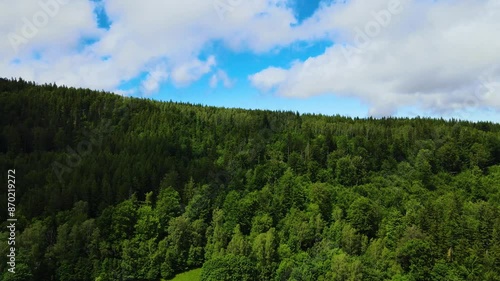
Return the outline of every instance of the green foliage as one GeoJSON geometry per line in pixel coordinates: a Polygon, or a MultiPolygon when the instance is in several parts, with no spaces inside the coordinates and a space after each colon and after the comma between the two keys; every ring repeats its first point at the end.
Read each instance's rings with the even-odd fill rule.
{"type": "Polygon", "coordinates": [[[157,224],[158,224],[161,236],[162,235],[166,234],[166,227],[171,219],[176,217],[181,214],[179,193],[170,187],[161,188],[159,194],[157,198],[156,203],[154,210],[155,216],[158,220],[157,224]]]}
{"type": "Polygon", "coordinates": [[[361,156],[356,156],[352,157],[350,156],[340,158],[337,162],[336,167],[336,177],[340,184],[347,186],[351,186],[359,184],[364,181],[365,173],[365,164],[361,156]]]}
{"type": "Polygon", "coordinates": [[[252,246],[252,255],[256,263],[256,268],[259,273],[259,277],[258,280],[270,280],[276,268],[278,259],[277,249],[278,243],[276,235],[276,230],[272,228],[265,233],[259,234],[255,239],[252,246]]]}
{"type": "Polygon", "coordinates": [[[254,265],[249,258],[243,256],[239,256],[228,254],[229,255],[220,256],[212,259],[206,262],[203,266],[201,276],[201,281],[249,281],[258,280],[255,273],[256,273],[254,265]]]}
{"type": "MultiPolygon", "coordinates": [[[[16,169],[17,262],[15,275],[7,273],[7,255],[0,255],[1,280],[164,280],[177,276],[175,280],[367,280],[372,281],[463,280],[500,281],[500,124],[417,118],[353,119],[339,116],[301,115],[293,112],[232,109],[130,98],[82,89],[36,84],[22,80],[0,79],[0,166],[3,170],[16,169]]],[[[0,235],[1,241],[8,241],[4,222],[0,235]]],[[[8,252],[8,245],[2,242],[1,253],[8,252]]],[[[6,189],[0,189],[0,197],[6,198],[6,189]]]]}
{"type": "Polygon", "coordinates": [[[332,258],[332,262],[330,271],[326,275],[326,280],[339,281],[348,281],[363,280],[362,267],[361,262],[357,259],[349,256],[342,252],[340,252],[335,254],[332,258]]]}
{"type": "Polygon", "coordinates": [[[352,225],[355,228],[361,233],[366,235],[369,237],[374,237],[378,228],[379,216],[377,208],[368,198],[364,197],[360,197],[353,202],[347,211],[347,219],[352,225]]]}
{"type": "Polygon", "coordinates": [[[427,241],[423,239],[411,239],[403,244],[397,251],[397,258],[399,263],[404,271],[408,273],[412,276],[417,280],[430,280],[430,274],[432,270],[434,262],[433,252],[431,244],[427,241]]]}

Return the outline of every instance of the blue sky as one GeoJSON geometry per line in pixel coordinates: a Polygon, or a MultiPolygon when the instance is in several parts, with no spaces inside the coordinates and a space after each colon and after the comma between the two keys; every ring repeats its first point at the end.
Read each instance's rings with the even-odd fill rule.
{"type": "Polygon", "coordinates": [[[253,108],[364,117],[371,116],[424,116],[500,122],[500,38],[497,31],[500,27],[500,5],[497,0],[471,1],[464,0],[450,1],[375,0],[371,1],[309,0],[186,0],[182,2],[151,0],[140,1],[124,0],[45,0],[40,2],[21,0],[10,4],[0,3],[1,17],[12,25],[1,25],[0,58],[0,76],[19,77],[41,83],[47,82],[110,91],[123,95],[228,107],[253,108]]]}

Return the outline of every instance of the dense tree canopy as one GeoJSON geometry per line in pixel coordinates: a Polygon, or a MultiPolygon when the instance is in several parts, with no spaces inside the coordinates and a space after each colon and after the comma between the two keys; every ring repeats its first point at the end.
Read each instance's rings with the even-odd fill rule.
{"type": "MultiPolygon", "coordinates": [[[[500,281],[500,124],[419,118],[353,119],[339,116],[303,115],[294,112],[230,109],[123,97],[109,93],[49,85],[39,85],[19,79],[0,79],[0,166],[3,170],[16,169],[17,263],[15,276],[7,272],[6,255],[0,255],[0,270],[4,280],[159,280],[195,268],[202,268],[202,280],[475,280],[500,281]]],[[[3,210],[0,240],[7,241],[6,216],[3,210]]],[[[6,254],[8,245],[2,241],[0,248],[6,254]]],[[[8,198],[4,187],[0,197],[8,198]]]]}

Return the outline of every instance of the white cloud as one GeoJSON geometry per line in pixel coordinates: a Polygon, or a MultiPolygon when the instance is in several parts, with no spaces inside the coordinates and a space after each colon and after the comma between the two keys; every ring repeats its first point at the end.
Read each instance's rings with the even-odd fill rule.
{"type": "MultiPolygon", "coordinates": [[[[27,41],[16,55],[11,47],[7,35],[23,27],[23,18],[32,16],[41,10],[36,1],[19,0],[0,3],[0,22],[4,22],[0,30],[0,50],[0,73],[7,76],[22,76],[26,79],[42,82],[57,82],[69,85],[110,90],[115,90],[119,85],[148,71],[148,65],[164,62],[173,82],[179,85],[186,85],[211,72],[211,68],[199,61],[199,56],[205,45],[214,40],[220,40],[229,47],[235,50],[251,50],[257,52],[264,52],[277,46],[284,46],[304,36],[306,31],[296,32],[289,24],[295,22],[293,12],[284,5],[284,0],[259,0],[245,1],[227,13],[225,19],[221,21],[211,1],[186,0],[181,2],[149,0],[142,1],[128,0],[103,0],[103,5],[87,0],[75,0],[62,5],[54,17],[50,17],[48,24],[38,30],[37,36],[27,41]],[[112,24],[108,30],[97,28],[97,19],[93,12],[96,5],[103,6],[112,24]],[[95,40],[94,44],[82,47],[83,38],[91,38],[95,40]],[[14,59],[18,61],[15,65],[11,63],[14,59]]],[[[155,86],[146,81],[142,81],[144,85],[155,86]]],[[[64,1],[62,0],[39,0],[43,1],[64,1]]]]}
{"type": "Polygon", "coordinates": [[[211,70],[216,64],[215,57],[211,56],[204,62],[196,59],[177,66],[173,70],[172,74],[172,78],[175,84],[182,86],[189,84],[197,80],[204,75],[210,72],[211,70]]]}
{"type": "Polygon", "coordinates": [[[495,90],[500,80],[500,37],[497,32],[500,28],[500,9],[498,0],[470,1],[402,1],[402,12],[393,16],[389,23],[384,26],[380,24],[380,30],[376,36],[366,36],[368,43],[361,46],[355,42],[363,42],[356,33],[377,20],[373,14],[382,11],[389,1],[379,0],[367,2],[354,0],[340,10],[330,5],[317,12],[318,16],[328,13],[332,19],[331,23],[335,27],[338,44],[331,47],[323,54],[295,64],[286,70],[270,67],[252,76],[250,80],[258,88],[268,89],[275,87],[278,94],[290,97],[306,97],[324,94],[331,94],[358,98],[371,104],[370,115],[393,115],[399,107],[417,105],[425,110],[440,112],[462,110],[468,107],[490,107],[500,112],[500,92],[490,90],[487,94],[477,95],[477,88],[482,87],[478,79],[487,74],[490,88],[495,90]],[[352,53],[346,53],[342,43],[351,47],[352,53]]]}
{"type": "MultiPolygon", "coordinates": [[[[235,51],[249,51],[258,54],[292,46],[299,41],[329,40],[335,44],[319,56],[296,62],[286,69],[271,67],[249,76],[251,84],[264,91],[276,90],[278,94],[288,97],[305,97],[327,94],[356,98],[371,105],[371,115],[392,114],[402,107],[417,105],[427,110],[441,111],[488,107],[499,111],[500,53],[500,0],[467,1],[400,0],[401,12],[387,14],[394,0],[348,1],[344,4],[324,4],[312,16],[299,24],[286,0],[227,1],[238,4],[226,12],[221,21],[212,1],[186,0],[181,2],[150,0],[103,0],[103,5],[113,25],[107,30],[98,28],[94,8],[99,4],[86,0],[73,0],[61,5],[58,11],[15,53],[8,35],[14,33],[21,34],[25,24],[24,18],[33,20],[34,15],[44,10],[36,0],[0,1],[0,71],[0,75],[10,77],[21,76],[25,79],[115,91],[121,84],[146,73],[138,88],[130,90],[150,94],[156,92],[162,84],[168,82],[178,86],[188,85],[209,74],[211,87],[215,87],[221,81],[226,87],[233,83],[227,74],[218,68],[215,56],[204,60],[200,58],[206,46],[215,39],[235,51]],[[479,83],[480,77],[488,77],[489,91],[484,91],[484,83],[479,83]],[[82,46],[82,39],[95,39],[95,44],[82,46]]],[[[44,3],[63,0],[40,0],[44,3]]]]}
{"type": "Polygon", "coordinates": [[[149,71],[147,76],[145,80],[142,81],[141,86],[142,92],[145,94],[149,94],[156,93],[159,89],[161,83],[165,81],[166,81],[169,76],[168,71],[167,73],[165,65],[161,64],[159,65],[158,65],[153,69],[149,71]]]}
{"type": "Polygon", "coordinates": [[[218,79],[216,74],[213,74],[209,82],[210,87],[212,88],[216,88],[218,84],[218,79]]]}
{"type": "Polygon", "coordinates": [[[218,86],[219,82],[223,82],[222,83],[225,88],[230,88],[233,86],[234,82],[234,81],[231,80],[225,71],[219,69],[213,74],[210,80],[209,84],[211,88],[215,88],[218,86]]]}
{"type": "Polygon", "coordinates": [[[263,91],[267,91],[271,90],[276,86],[281,84],[285,82],[287,78],[287,71],[281,68],[270,67],[262,71],[253,75],[249,76],[249,79],[253,86],[263,91]]]}
{"type": "Polygon", "coordinates": [[[23,0],[21,1],[4,1],[0,2],[1,19],[0,30],[0,59],[12,58],[17,56],[22,57],[28,56],[33,52],[45,52],[49,53],[60,52],[65,52],[78,46],[79,42],[81,38],[91,38],[100,36],[102,33],[97,27],[93,13],[94,3],[87,0],[45,0],[33,1],[23,0]]]}
{"type": "Polygon", "coordinates": [[[135,89],[132,89],[128,90],[115,90],[114,93],[121,96],[131,96],[136,93],[136,90],[135,89]]]}

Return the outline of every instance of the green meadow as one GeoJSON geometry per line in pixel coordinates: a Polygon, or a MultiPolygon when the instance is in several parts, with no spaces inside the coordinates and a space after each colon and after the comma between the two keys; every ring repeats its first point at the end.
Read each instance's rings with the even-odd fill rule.
{"type": "Polygon", "coordinates": [[[177,275],[172,279],[168,281],[198,281],[200,280],[201,272],[201,268],[197,269],[196,269],[186,272],[177,275]]]}

